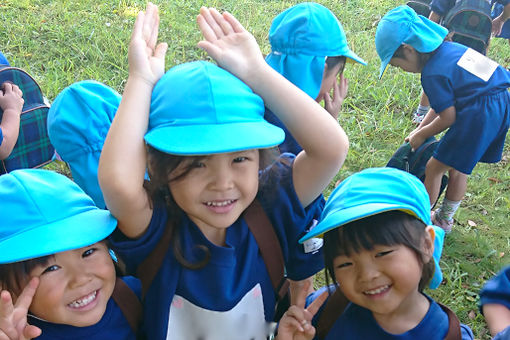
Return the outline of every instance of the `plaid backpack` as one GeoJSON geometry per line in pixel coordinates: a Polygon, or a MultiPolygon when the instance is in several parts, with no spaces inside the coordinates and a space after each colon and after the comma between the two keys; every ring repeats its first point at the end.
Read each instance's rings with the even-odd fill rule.
{"type": "MultiPolygon", "coordinates": [[[[431,158],[435,151],[439,142],[435,137],[431,136],[419,147],[416,150],[412,151],[410,144],[407,142],[400,146],[390,159],[386,166],[388,167],[392,167],[406,171],[416,176],[423,182],[425,178],[425,170],[427,162],[431,158]]],[[[441,185],[438,197],[439,197],[445,188],[448,182],[448,177],[444,174],[441,181],[441,185]]]]}
{"type": "Polygon", "coordinates": [[[450,31],[449,36],[454,41],[469,47],[485,55],[490,40],[492,24],[491,13],[491,5],[489,0],[459,0],[450,10],[443,19],[442,24],[450,31]]]}
{"type": "MultiPolygon", "coordinates": [[[[6,173],[13,170],[21,168],[36,168],[44,165],[50,162],[54,154],[54,149],[50,142],[47,131],[47,118],[49,107],[42,94],[40,87],[34,79],[23,70],[5,65],[0,65],[0,85],[7,81],[17,85],[23,93],[24,104],[20,118],[20,128],[18,140],[12,152],[8,158],[0,162],[0,174],[6,173]]],[[[0,108],[0,120],[3,112],[0,108]]]]}
{"type": "Polygon", "coordinates": [[[407,2],[407,5],[413,9],[418,15],[421,15],[428,18],[429,15],[431,11],[431,0],[412,0],[407,2]]]}

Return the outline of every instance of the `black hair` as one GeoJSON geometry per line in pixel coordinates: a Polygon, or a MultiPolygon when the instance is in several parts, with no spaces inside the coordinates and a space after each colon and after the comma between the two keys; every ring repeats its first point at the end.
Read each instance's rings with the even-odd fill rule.
{"type": "Polygon", "coordinates": [[[333,69],[338,65],[341,63],[342,65],[338,73],[341,74],[342,74],[346,63],[346,57],[344,56],[327,56],[325,62],[327,67],[326,72],[333,69]]]}
{"type": "MultiPolygon", "coordinates": [[[[430,52],[426,53],[420,52],[416,50],[418,54],[419,60],[419,65],[420,69],[424,69],[423,68],[430,58],[431,58],[435,51],[430,52]]],[[[405,59],[404,50],[404,48],[405,44],[401,44],[397,49],[393,55],[392,58],[398,58],[405,59]]]]}
{"type": "MultiPolygon", "coordinates": [[[[208,262],[210,258],[210,252],[206,245],[196,245],[193,254],[197,254],[199,260],[195,262],[190,261],[184,256],[179,235],[179,228],[184,213],[175,201],[169,189],[169,184],[178,180],[185,178],[196,165],[207,156],[182,156],[169,154],[158,150],[147,144],[147,150],[149,166],[150,180],[145,182],[144,186],[148,193],[152,204],[164,204],[167,210],[168,216],[167,228],[171,228],[171,242],[170,246],[173,250],[176,259],[182,266],[188,269],[199,269],[204,267],[208,262]],[[181,164],[185,165],[179,173],[173,173],[181,164]]],[[[267,149],[259,149],[259,169],[265,168],[275,161],[279,154],[278,148],[269,148],[267,149]]],[[[272,183],[266,181],[261,178],[259,181],[259,191],[267,187],[271,187],[272,183]]],[[[265,180],[271,176],[264,176],[265,180]]]]}
{"type": "Polygon", "coordinates": [[[349,256],[364,250],[372,250],[377,245],[389,246],[400,245],[406,246],[414,252],[418,260],[422,266],[422,274],[418,289],[421,292],[426,286],[432,277],[434,272],[435,267],[433,259],[425,263],[424,261],[426,254],[422,251],[426,230],[425,232],[426,225],[420,220],[404,212],[395,210],[381,213],[354,221],[329,231],[324,236],[324,244],[323,248],[326,270],[326,279],[328,283],[332,280],[337,283],[333,262],[336,257],[343,255],[349,256]]]}

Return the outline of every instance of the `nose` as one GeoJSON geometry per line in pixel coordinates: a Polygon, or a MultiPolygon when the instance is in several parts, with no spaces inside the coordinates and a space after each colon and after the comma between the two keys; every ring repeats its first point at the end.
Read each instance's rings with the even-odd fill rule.
{"type": "Polygon", "coordinates": [[[211,190],[224,191],[228,190],[233,187],[234,179],[233,173],[231,169],[227,166],[222,165],[213,169],[213,174],[211,182],[211,190]]]}
{"type": "Polygon", "coordinates": [[[365,264],[358,265],[357,275],[360,282],[369,282],[377,278],[380,274],[379,270],[378,270],[377,266],[374,265],[369,263],[365,263],[365,264]]]}
{"type": "Polygon", "coordinates": [[[92,280],[92,273],[87,266],[81,266],[78,268],[73,268],[69,271],[68,276],[69,274],[69,286],[72,287],[79,287],[86,284],[92,280]]]}

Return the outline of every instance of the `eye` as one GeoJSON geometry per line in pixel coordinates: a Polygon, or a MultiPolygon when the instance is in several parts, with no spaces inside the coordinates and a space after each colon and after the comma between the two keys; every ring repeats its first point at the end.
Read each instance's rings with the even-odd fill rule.
{"type": "Polygon", "coordinates": [[[383,251],[376,253],[376,255],[374,256],[378,257],[382,257],[387,255],[393,252],[393,250],[386,250],[388,251],[383,251]]]}
{"type": "Polygon", "coordinates": [[[248,160],[248,157],[243,156],[239,156],[239,157],[234,158],[233,162],[236,163],[240,163],[245,161],[248,160]]]}
{"type": "Polygon", "coordinates": [[[56,271],[61,268],[57,265],[52,265],[43,270],[44,271],[40,274],[45,274],[51,272],[56,271]]]}
{"type": "Polygon", "coordinates": [[[91,255],[98,250],[96,249],[98,248],[91,248],[87,249],[87,250],[83,252],[82,257],[87,257],[91,255]]]}
{"type": "Polygon", "coordinates": [[[343,262],[345,263],[341,263],[335,267],[339,269],[348,267],[352,265],[352,263],[350,262],[343,262]]]}

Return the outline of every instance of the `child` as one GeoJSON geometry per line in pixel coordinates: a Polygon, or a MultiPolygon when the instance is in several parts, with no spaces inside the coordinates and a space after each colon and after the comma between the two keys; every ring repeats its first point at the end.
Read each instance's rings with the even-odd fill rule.
{"type": "Polygon", "coordinates": [[[437,199],[442,175],[449,170],[449,181],[445,198],[440,207],[434,213],[433,222],[447,232],[451,231],[454,213],[458,208],[466,190],[468,176],[478,162],[495,163],[501,159],[505,138],[510,122],[510,95],[507,89],[510,85],[510,73],[493,61],[473,50],[456,43],[443,41],[447,33],[445,28],[423,17],[419,17],[409,6],[399,6],[386,14],[378,24],[375,40],[377,52],[382,61],[380,74],[381,78],[388,64],[398,67],[408,72],[421,73],[421,82],[425,93],[429,99],[432,109],[420,124],[406,139],[415,150],[429,137],[446,130],[432,158],[427,163],[424,182],[430,197],[431,206],[437,199]]]}
{"type": "MultiPolygon", "coordinates": [[[[276,16],[272,23],[269,33],[269,39],[272,51],[266,58],[266,62],[275,70],[318,102],[324,100],[325,109],[337,120],[343,100],[346,96],[348,84],[343,72],[346,60],[355,61],[363,65],[367,65],[364,61],[349,49],[345,33],[341,24],[332,12],[322,5],[310,2],[295,5],[276,16]],[[333,98],[329,97],[331,89],[333,89],[333,98]],[[341,76],[337,83],[337,75],[341,76]]],[[[280,151],[298,154],[302,149],[294,138],[273,112],[266,111],[264,118],[271,123],[285,130],[285,140],[279,147],[280,151]]]]}
{"type": "MultiPolygon", "coordinates": [[[[324,253],[327,281],[332,279],[335,285],[325,287],[312,295],[309,300],[318,299],[319,303],[314,302],[305,310],[302,297],[299,306],[292,306],[279,323],[278,340],[295,339],[311,339],[315,333],[315,328],[309,324],[323,297],[315,298],[325,291],[339,289],[347,300],[344,310],[338,303],[331,306],[336,308],[338,316],[325,335],[324,339],[444,339],[449,329],[449,315],[436,302],[422,292],[433,275],[435,282],[440,271],[438,264],[444,231],[431,227],[428,195],[422,183],[412,174],[393,168],[375,168],[364,170],[345,179],[331,194],[327,202],[320,222],[313,230],[299,241],[301,242],[324,233],[324,253]],[[434,250],[434,242],[440,246],[434,250]]],[[[466,326],[461,324],[462,339],[474,339],[471,330],[466,326]]]]}
{"type": "Polygon", "coordinates": [[[0,215],[3,223],[0,232],[0,285],[3,289],[0,295],[0,338],[5,339],[24,339],[37,337],[37,339],[136,339],[135,332],[130,328],[129,317],[124,315],[124,310],[110,297],[126,285],[139,293],[140,287],[139,281],[129,276],[117,281],[115,266],[105,240],[115,228],[117,220],[107,211],[98,209],[90,198],[74,183],[65,176],[47,170],[33,169],[14,170],[0,177],[0,215]]]}
{"type": "Polygon", "coordinates": [[[501,340],[510,339],[510,267],[507,267],[486,283],[480,293],[481,310],[485,318],[491,334],[496,339],[501,340]]]}
{"type": "Polygon", "coordinates": [[[108,131],[121,99],[120,95],[111,88],[101,83],[89,79],[72,84],[63,90],[55,99],[48,113],[48,134],[51,142],[60,156],[69,166],[73,179],[82,189],[85,193],[91,197],[99,208],[106,208],[97,178],[97,170],[100,154],[108,131]]]}
{"type": "Polygon", "coordinates": [[[305,280],[323,267],[317,248],[303,249],[297,242],[303,233],[304,208],[316,199],[340,168],[346,155],[348,142],[343,130],[320,105],[293,86],[266,64],[255,40],[232,15],[203,7],[197,19],[205,40],[198,43],[225,69],[206,62],[193,62],[176,66],[163,75],[166,44],[156,45],[159,19],[156,6],[150,3],[145,14],[140,14],[136,21],[129,49],[129,74],[122,100],[105,142],[99,163],[98,178],[107,206],[119,222],[118,226],[123,235],[114,235],[113,246],[125,259],[129,270],[137,268],[152,252],[164,231],[172,232],[169,243],[164,249],[164,258],[151,285],[146,287],[144,320],[149,339],[219,339],[264,338],[270,334],[275,305],[274,292],[258,246],[241,215],[256,197],[272,223],[283,251],[288,276],[295,281],[305,280]],[[258,94],[298,139],[305,150],[295,157],[288,155],[265,170],[263,159],[269,149],[283,141],[283,131],[263,120],[264,103],[258,94]],[[146,163],[149,167],[151,197],[143,187],[146,163]]]}
{"type": "Polygon", "coordinates": [[[24,102],[21,91],[18,86],[9,82],[2,83],[0,94],[0,110],[2,111],[0,117],[0,160],[6,159],[11,153],[18,139],[20,123],[20,117],[24,102]]]}

